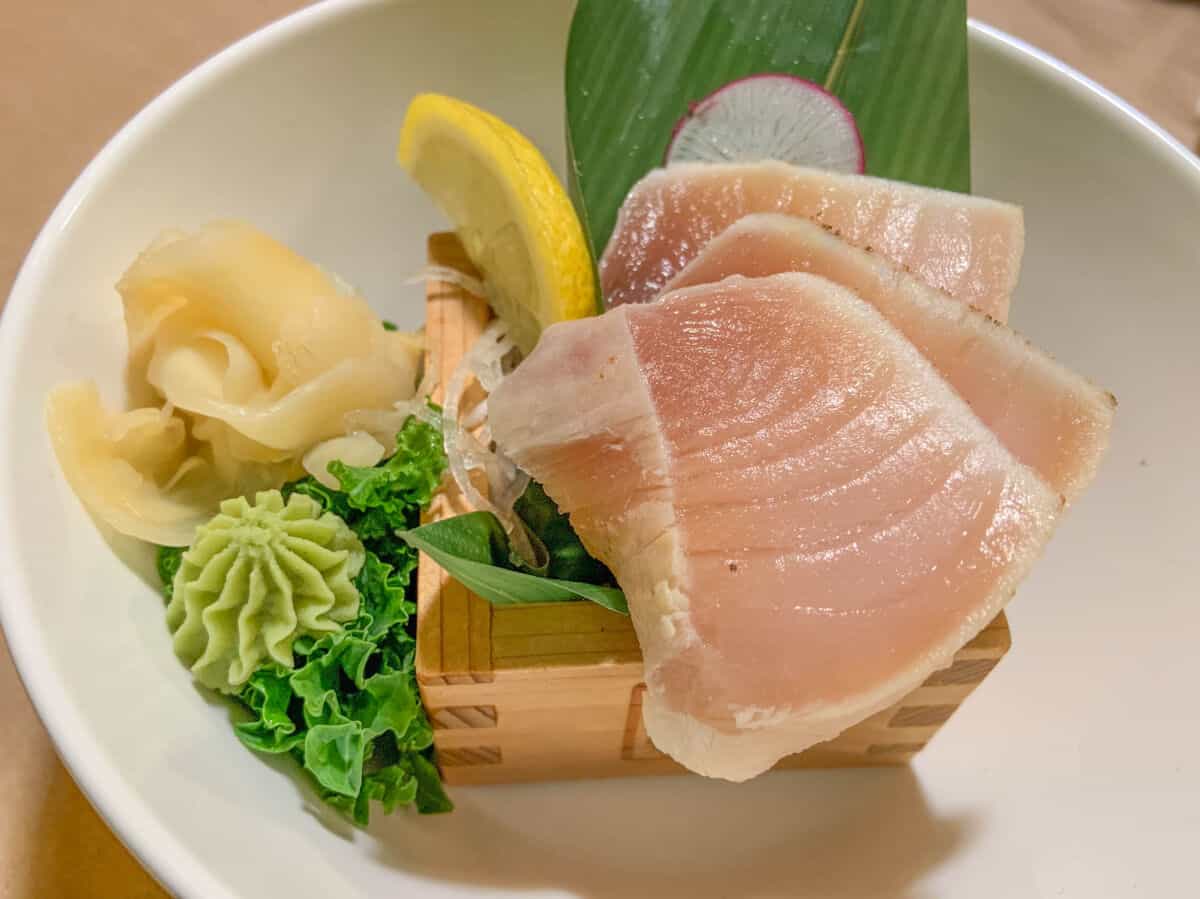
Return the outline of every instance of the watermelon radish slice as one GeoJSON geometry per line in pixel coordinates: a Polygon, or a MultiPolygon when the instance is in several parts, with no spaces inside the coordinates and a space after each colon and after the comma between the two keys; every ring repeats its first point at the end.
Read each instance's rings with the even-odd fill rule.
{"type": "Polygon", "coordinates": [[[769,159],[845,173],[862,173],[865,169],[865,154],[861,136],[851,113],[836,97],[816,83],[788,74],[759,74],[732,81],[691,106],[687,114],[676,124],[666,154],[666,165],[678,162],[755,162],[769,159]]]}

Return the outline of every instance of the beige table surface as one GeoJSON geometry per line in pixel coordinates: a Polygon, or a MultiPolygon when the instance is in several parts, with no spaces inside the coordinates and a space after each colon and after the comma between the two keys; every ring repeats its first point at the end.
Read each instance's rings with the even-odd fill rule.
{"type": "MultiPolygon", "coordinates": [[[[238,37],[304,4],[291,0],[51,0],[28,3],[0,0],[0,227],[0,297],[4,296],[35,233],[76,174],[125,120],[186,70],[238,37]]],[[[163,895],[90,808],[64,770],[28,702],[0,636],[0,899],[75,897],[132,899],[163,895]]],[[[1133,102],[1191,147],[1197,147],[1200,126],[1200,5],[1192,0],[968,0],[972,14],[1048,50],[1133,102]]]]}

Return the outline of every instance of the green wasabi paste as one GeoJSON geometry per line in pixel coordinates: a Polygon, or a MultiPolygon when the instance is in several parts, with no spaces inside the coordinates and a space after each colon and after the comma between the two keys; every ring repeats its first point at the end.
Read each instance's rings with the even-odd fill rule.
{"type": "Polygon", "coordinates": [[[225,693],[237,693],[256,669],[270,661],[290,670],[294,665],[292,645],[299,637],[336,633],[359,613],[360,596],[353,580],[364,565],[365,553],[361,541],[343,520],[306,495],[294,492],[285,503],[279,490],[258,493],[252,505],[245,497],[223,501],[218,515],[198,529],[193,543],[184,553],[174,579],[165,618],[174,638],[174,650],[201,684],[225,693]]]}

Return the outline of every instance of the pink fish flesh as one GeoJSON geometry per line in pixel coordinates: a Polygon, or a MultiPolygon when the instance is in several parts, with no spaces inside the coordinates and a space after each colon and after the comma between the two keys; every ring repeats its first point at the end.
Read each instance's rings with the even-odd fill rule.
{"type": "Polygon", "coordinates": [[[603,294],[609,307],[652,300],[716,235],[745,214],[775,212],[811,219],[861,249],[870,249],[933,287],[974,306],[997,320],[1007,321],[1010,295],[1017,281],[1024,243],[1023,215],[1019,207],[991,200],[860,175],[839,174],[774,162],[747,164],[678,164],[651,172],[632,188],[619,213],[617,225],[599,263],[603,294]]]}
{"type": "Polygon", "coordinates": [[[735,274],[757,277],[792,271],[820,275],[846,287],[870,303],[921,352],[1017,459],[1034,470],[1054,489],[1073,501],[1092,480],[1108,444],[1115,408],[1114,397],[1062,365],[1005,326],[931,288],[872,253],[860,250],[804,219],[776,214],[757,214],[741,218],[717,237],[668,284],[668,289],[715,282],[735,274]]]}
{"type": "Polygon", "coordinates": [[[1060,496],[1006,450],[916,349],[869,304],[828,280],[802,273],[759,279],[736,278],[671,293],[656,304],[624,306],[599,317],[552,325],[534,351],[490,396],[489,423],[500,448],[537,479],[566,513],[590,551],[609,565],[626,593],[645,660],[647,732],[657,747],[698,773],[733,780],[752,778],[784,756],[825,740],[893,703],[942,666],[1002,608],[1050,535],[1062,505],[1060,496]]]}

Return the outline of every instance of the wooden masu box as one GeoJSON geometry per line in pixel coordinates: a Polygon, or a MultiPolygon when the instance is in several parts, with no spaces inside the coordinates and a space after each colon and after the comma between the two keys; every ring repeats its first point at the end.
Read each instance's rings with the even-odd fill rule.
{"type": "MultiPolygon", "coordinates": [[[[641,723],[642,661],[631,620],[589,602],[497,607],[472,594],[423,554],[418,568],[417,673],[421,695],[433,726],[438,761],[447,784],[487,784],[560,779],[686,773],[683,768],[656,750],[641,723]]],[[[856,725],[837,738],[781,761],[780,768],[819,768],[905,764],[938,730],[1010,648],[1010,632],[1002,612],[944,668],[892,707],[856,725]]],[[[491,316],[485,303],[452,284],[431,279],[427,294],[428,357],[438,368],[442,386],[491,316]]],[[[429,263],[475,274],[453,234],[434,234],[429,241],[429,263]]],[[[451,488],[433,501],[427,521],[469,510],[451,488]]]]}

